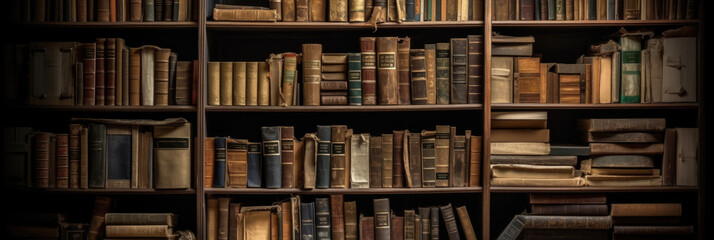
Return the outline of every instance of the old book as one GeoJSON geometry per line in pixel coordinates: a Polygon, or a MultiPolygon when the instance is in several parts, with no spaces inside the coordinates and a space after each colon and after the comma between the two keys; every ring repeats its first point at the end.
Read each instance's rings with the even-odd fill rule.
{"type": "Polygon", "coordinates": [[[698,175],[699,155],[699,130],[696,128],[676,128],[676,160],[675,158],[676,164],[676,185],[681,186],[697,186],[699,174],[698,175]]]}
{"type": "Polygon", "coordinates": [[[492,20],[500,21],[509,20],[509,5],[510,1],[492,1],[492,20]]]}
{"type": "Polygon", "coordinates": [[[449,104],[450,102],[451,87],[450,76],[451,65],[450,48],[450,43],[436,43],[436,51],[435,49],[436,57],[436,92],[437,104],[449,104]]]}
{"type": "Polygon", "coordinates": [[[606,155],[604,156],[593,156],[592,161],[592,167],[595,168],[654,168],[654,156],[634,155],[606,155]]]}
{"type": "Polygon", "coordinates": [[[662,102],[696,102],[696,94],[697,90],[696,81],[696,75],[697,71],[696,62],[696,38],[684,34],[676,35],[674,30],[670,38],[668,33],[662,40],[663,51],[662,60],[663,67],[662,74],[662,102]],[[683,66],[692,66],[690,67],[681,67],[683,66]]]}
{"type": "Polygon", "coordinates": [[[410,46],[411,40],[407,37],[405,38],[399,38],[397,42],[397,50],[398,90],[398,103],[404,105],[410,104],[411,100],[410,91],[411,93],[410,82],[410,46]]]}
{"type": "Polygon", "coordinates": [[[386,240],[390,239],[391,233],[391,212],[389,198],[376,198],[373,200],[374,204],[374,232],[375,240],[386,240]]]}
{"type": "Polygon", "coordinates": [[[584,194],[572,194],[568,195],[556,194],[538,193],[540,194],[529,194],[529,203],[533,205],[545,205],[549,204],[564,205],[574,204],[587,205],[601,205],[606,203],[606,196],[602,194],[592,194],[588,193],[584,194]]]}
{"type": "Polygon", "coordinates": [[[584,142],[598,142],[621,143],[644,143],[663,142],[663,134],[659,133],[649,132],[586,132],[582,134],[584,142]]]}
{"type": "MultiPolygon", "coordinates": [[[[154,101],[154,105],[159,106],[167,106],[169,101],[169,59],[171,54],[171,50],[167,48],[160,48],[155,53],[155,60],[154,67],[155,72],[154,101]]],[[[108,60],[106,64],[111,64],[108,60]]]]}
{"type": "Polygon", "coordinates": [[[291,236],[287,239],[292,239],[296,240],[301,239],[302,217],[301,215],[302,213],[301,201],[299,196],[291,196],[289,201],[290,209],[291,216],[290,217],[291,227],[283,230],[285,232],[287,231],[291,236]]]}
{"type": "Polygon", "coordinates": [[[83,84],[82,85],[82,105],[95,105],[95,101],[96,73],[96,43],[81,43],[80,46],[81,51],[82,71],[83,84]]]}
{"type": "Polygon", "coordinates": [[[172,125],[166,125],[154,126],[153,137],[154,142],[153,155],[153,186],[157,189],[183,189],[191,187],[191,145],[190,141],[191,131],[191,124],[184,120],[183,122],[172,125]]]}
{"type": "Polygon", "coordinates": [[[559,74],[559,103],[576,104],[580,103],[580,90],[581,92],[580,83],[580,75],[570,74],[559,74]]]}
{"type": "Polygon", "coordinates": [[[450,55],[451,59],[450,70],[450,88],[451,86],[450,95],[450,103],[455,104],[463,104],[467,103],[468,89],[467,79],[468,77],[468,43],[467,38],[452,38],[450,41],[450,55]]]}
{"type": "Polygon", "coordinates": [[[410,177],[411,187],[422,187],[422,157],[421,152],[422,148],[421,143],[421,133],[409,133],[407,137],[407,148],[409,164],[410,177]]]}
{"type": "Polygon", "coordinates": [[[280,97],[280,85],[282,81],[282,71],[283,63],[282,54],[270,54],[270,58],[268,60],[270,71],[269,77],[270,83],[270,106],[278,106],[280,97]]]}
{"type": "Polygon", "coordinates": [[[331,138],[330,161],[329,186],[332,188],[346,188],[345,182],[346,158],[345,152],[346,148],[345,143],[345,134],[347,130],[347,125],[332,125],[331,128],[331,138]]]}
{"type": "Polygon", "coordinates": [[[159,238],[173,236],[173,228],[166,225],[106,225],[106,237],[113,238],[121,238],[144,237],[155,237],[159,238]]]}
{"type": "Polygon", "coordinates": [[[282,175],[281,152],[280,139],[281,141],[281,133],[279,125],[274,127],[261,127],[263,147],[263,167],[265,174],[265,187],[270,188],[280,188],[282,185],[282,175]]]}
{"type": "Polygon", "coordinates": [[[482,102],[481,98],[483,89],[483,36],[479,35],[469,35],[467,39],[468,39],[467,78],[467,103],[473,104],[482,102]]]}
{"type": "Polygon", "coordinates": [[[247,160],[248,140],[242,139],[226,138],[226,187],[239,188],[243,188],[247,187],[247,175],[248,171],[247,160]]]}
{"type": "Polygon", "coordinates": [[[540,179],[549,179],[570,178],[574,177],[574,167],[570,166],[546,166],[519,164],[492,164],[491,166],[492,178],[517,178],[540,179]]]}
{"type": "Polygon", "coordinates": [[[262,142],[248,142],[247,147],[247,187],[261,187],[261,180],[263,175],[261,167],[262,163],[262,142]]]}
{"type": "MultiPolygon", "coordinates": [[[[360,0],[362,1],[350,1],[348,7],[348,12],[349,22],[364,22],[365,20],[365,14],[369,14],[369,13],[365,11],[365,0],[360,0]]],[[[372,2],[368,0],[367,0],[367,2],[372,2]]]]}
{"type": "Polygon", "coordinates": [[[295,0],[295,21],[298,22],[306,22],[311,21],[313,20],[309,18],[310,14],[309,1],[307,0],[295,0]]]}
{"type": "Polygon", "coordinates": [[[140,88],[141,96],[141,105],[148,106],[154,106],[155,88],[155,80],[156,76],[155,71],[155,54],[160,48],[153,46],[142,46],[141,49],[141,90],[140,88]]]}
{"type": "Polygon", "coordinates": [[[441,239],[439,237],[439,214],[440,210],[439,207],[430,207],[430,215],[429,213],[430,218],[429,223],[430,221],[430,239],[435,240],[441,239]]]}
{"type": "Polygon", "coordinates": [[[142,130],[138,132],[138,148],[137,181],[137,188],[149,188],[153,187],[153,180],[152,178],[153,170],[151,166],[153,165],[153,145],[152,147],[153,139],[152,132],[142,130]]]}
{"type": "Polygon", "coordinates": [[[395,215],[392,212],[391,217],[391,228],[392,226],[391,235],[391,239],[404,239],[404,220],[405,220],[403,216],[399,216],[395,215]]]}
{"type": "Polygon", "coordinates": [[[427,80],[425,52],[424,49],[410,49],[410,66],[411,74],[410,72],[411,82],[410,81],[411,88],[411,103],[421,105],[428,103],[427,88],[427,80]]]}
{"type": "MultiPolygon", "coordinates": [[[[620,74],[621,78],[620,82],[621,86],[620,99],[620,103],[639,103],[641,94],[640,90],[641,66],[641,36],[637,35],[628,35],[620,37],[621,55],[621,72],[620,74]]],[[[626,5],[625,11],[628,10],[626,5]]],[[[632,3],[636,1],[628,1],[632,3]]],[[[628,13],[625,13],[627,18],[628,13]]]]}
{"type": "Polygon", "coordinates": [[[496,186],[513,186],[554,187],[578,187],[586,185],[586,181],[581,177],[576,177],[572,178],[550,179],[537,179],[515,178],[493,178],[491,181],[491,185],[496,186]]]}
{"type": "Polygon", "coordinates": [[[649,175],[658,176],[662,173],[660,169],[644,169],[622,168],[624,169],[616,168],[590,168],[590,175],[649,175]]]}
{"type": "Polygon", "coordinates": [[[295,178],[294,174],[295,162],[295,147],[294,127],[290,126],[281,126],[280,129],[281,132],[280,137],[281,158],[282,178],[282,188],[295,188],[295,178]]]}
{"type": "MultiPolygon", "coordinates": [[[[234,83],[233,85],[234,80],[233,71],[234,73],[233,66],[233,62],[220,62],[220,89],[219,93],[220,99],[220,105],[233,105],[233,97],[234,89],[233,91],[234,83]]],[[[237,95],[236,96],[237,99],[242,96],[237,95]]],[[[244,94],[242,97],[246,97],[244,94]]]]}
{"type": "Polygon", "coordinates": [[[374,217],[366,217],[361,214],[360,213],[360,218],[359,222],[360,226],[359,233],[360,231],[360,240],[374,240],[375,238],[375,228],[374,217]]]}
{"type": "Polygon", "coordinates": [[[107,149],[106,132],[106,128],[105,124],[93,123],[88,124],[89,130],[88,148],[89,150],[88,154],[89,158],[89,188],[105,188],[105,184],[107,172],[106,167],[107,162],[105,156],[107,149]]]}
{"type": "Polygon", "coordinates": [[[355,134],[351,137],[350,166],[350,188],[370,188],[370,182],[370,136],[367,132],[362,134],[355,134]]]}
{"type": "Polygon", "coordinates": [[[170,227],[176,226],[177,222],[177,215],[170,213],[106,213],[105,216],[105,224],[108,225],[166,225],[170,227]]]}
{"type": "Polygon", "coordinates": [[[611,54],[611,79],[610,83],[611,89],[610,91],[611,95],[610,100],[611,98],[611,103],[620,103],[621,71],[621,53],[622,52],[618,51],[611,54]]]}
{"type": "Polygon", "coordinates": [[[362,105],[362,78],[361,57],[361,53],[348,53],[348,64],[349,68],[348,72],[349,92],[349,105],[362,105]]]}
{"type": "Polygon", "coordinates": [[[216,188],[221,188],[226,187],[225,182],[226,184],[226,172],[227,162],[226,164],[227,156],[227,137],[216,137],[214,143],[215,148],[214,153],[215,153],[214,162],[213,187],[216,188]]]}
{"type": "Polygon", "coordinates": [[[377,67],[377,71],[378,75],[377,80],[378,85],[377,90],[378,100],[380,105],[391,105],[398,104],[398,86],[397,63],[397,37],[376,37],[377,67]]]}
{"type": "Polygon", "coordinates": [[[588,92],[592,92],[591,88],[588,81],[590,74],[588,74],[587,69],[588,68],[586,64],[555,64],[554,71],[559,74],[560,82],[560,99],[566,99],[567,102],[571,103],[575,103],[575,92],[576,88],[575,83],[576,74],[579,78],[579,84],[577,88],[579,93],[579,98],[577,103],[589,103],[588,98],[588,92]],[[564,97],[562,94],[564,92],[569,95],[564,97]],[[565,81],[566,85],[564,87],[563,82],[565,81]]]}
{"type": "Polygon", "coordinates": [[[493,36],[492,41],[493,42],[492,53],[493,56],[523,56],[525,57],[532,56],[533,48],[533,44],[535,41],[534,37],[530,36],[514,37],[515,36],[496,35],[498,36],[493,36]]]}
{"type": "Polygon", "coordinates": [[[611,203],[610,215],[614,217],[650,217],[654,216],[661,217],[674,217],[682,215],[682,205],[679,203],[611,203]]]}
{"type": "Polygon", "coordinates": [[[204,138],[204,187],[209,188],[213,186],[214,169],[215,153],[215,138],[211,137],[204,138]]]}
{"type": "Polygon", "coordinates": [[[452,126],[451,133],[451,140],[449,164],[449,187],[457,187],[466,186],[467,180],[469,176],[462,170],[468,168],[467,161],[466,142],[465,136],[461,135],[455,135],[455,130],[452,126]]]}
{"type": "MultiPolygon", "coordinates": [[[[257,91],[257,105],[262,106],[269,106],[270,102],[270,81],[269,77],[270,71],[269,64],[265,61],[259,61],[258,64],[258,77],[257,88],[246,89],[251,91],[251,97],[255,91],[257,91]]],[[[256,102],[251,101],[249,104],[256,105],[256,102]]]]}
{"type": "Polygon", "coordinates": [[[259,62],[246,62],[246,86],[245,103],[249,106],[253,106],[257,105],[258,91],[259,62]]]}
{"type": "Polygon", "coordinates": [[[317,136],[319,140],[317,147],[317,151],[316,174],[316,188],[329,188],[330,184],[331,156],[331,132],[332,134],[331,126],[327,125],[317,125],[317,136]]]}
{"type": "Polygon", "coordinates": [[[531,214],[542,215],[553,215],[576,216],[604,216],[608,215],[608,206],[604,204],[592,205],[571,204],[565,205],[552,204],[550,205],[537,205],[531,205],[531,214]]]}
{"type": "Polygon", "coordinates": [[[453,209],[451,205],[451,203],[448,204],[443,206],[439,207],[441,211],[448,235],[450,240],[456,240],[460,239],[459,236],[458,226],[456,223],[456,217],[454,214],[453,209]]]}
{"type": "MultiPolygon", "coordinates": [[[[271,239],[271,230],[273,226],[271,219],[271,211],[268,209],[256,209],[252,211],[244,211],[243,232],[243,239],[252,239],[267,240],[271,239]]],[[[242,211],[247,208],[242,208],[241,212],[242,211]]]]}
{"type": "Polygon", "coordinates": [[[131,126],[112,125],[108,125],[106,129],[106,139],[107,143],[106,156],[107,171],[106,188],[130,188],[132,169],[132,130],[131,126]]]}
{"type": "Polygon", "coordinates": [[[108,197],[103,197],[99,196],[94,199],[91,221],[87,233],[87,239],[98,239],[105,234],[105,227],[104,229],[105,221],[105,214],[110,211],[110,207],[112,203],[112,199],[108,197]]]}
{"type": "Polygon", "coordinates": [[[329,21],[332,22],[347,22],[348,20],[348,5],[347,1],[343,0],[329,0],[329,21]]]}
{"type": "Polygon", "coordinates": [[[319,140],[315,133],[306,133],[302,140],[304,145],[303,176],[303,183],[301,187],[305,189],[310,189],[315,188],[316,184],[316,166],[319,142],[319,140]]]}
{"type": "Polygon", "coordinates": [[[662,181],[661,176],[627,175],[587,175],[586,178],[588,186],[662,186],[662,181]]]}
{"type": "Polygon", "coordinates": [[[583,156],[585,157],[590,156],[590,147],[586,145],[587,146],[569,145],[551,145],[550,148],[550,155],[553,156],[583,156]]]}
{"type": "MultiPolygon", "coordinates": [[[[106,65],[105,61],[106,55],[106,46],[107,38],[96,38],[96,51],[95,74],[95,105],[99,106],[103,106],[105,104],[106,90],[106,65]]],[[[143,58],[143,52],[142,55],[143,58]]]]}
{"type": "MultiPolygon", "coordinates": [[[[141,51],[143,51],[139,48],[130,48],[128,57],[129,59],[127,69],[128,67],[128,88],[124,90],[128,93],[128,104],[132,106],[137,106],[141,104],[141,51]]],[[[87,65],[86,61],[84,65],[86,70],[87,65]]],[[[88,78],[85,74],[85,80],[88,78]]]]}
{"type": "Polygon", "coordinates": [[[436,75],[436,44],[425,44],[425,60],[426,68],[426,88],[427,104],[436,104],[437,100],[436,101],[437,96],[436,75]]]}
{"type": "MultiPolygon", "coordinates": [[[[329,212],[331,224],[330,226],[331,234],[331,239],[339,240],[340,239],[345,239],[345,211],[344,204],[345,204],[343,195],[338,194],[330,195],[330,205],[329,212]]],[[[318,236],[319,238],[319,231],[318,236]]]]}
{"type": "Polygon", "coordinates": [[[293,99],[295,87],[296,79],[297,75],[296,70],[297,65],[296,54],[291,52],[283,53],[284,66],[283,67],[281,87],[282,89],[282,100],[279,99],[280,105],[285,105],[290,106],[294,105],[293,99]]]}
{"type": "Polygon", "coordinates": [[[176,74],[176,91],[175,95],[177,100],[175,100],[177,105],[187,105],[191,104],[192,100],[192,96],[193,88],[192,84],[193,80],[192,73],[192,62],[188,61],[177,61],[176,74]]]}
{"type": "Polygon", "coordinates": [[[303,44],[302,48],[303,60],[302,68],[303,70],[303,105],[319,105],[320,87],[321,60],[322,52],[322,45],[318,44],[303,44]]]}
{"type": "Polygon", "coordinates": [[[418,218],[420,218],[421,227],[421,231],[416,233],[418,235],[417,239],[419,239],[426,240],[431,239],[430,230],[431,226],[430,219],[430,211],[431,213],[430,207],[419,207],[418,210],[418,218]]]}
{"type": "Polygon", "coordinates": [[[599,132],[663,132],[665,129],[665,118],[622,118],[620,119],[579,119],[576,127],[578,131],[599,132]]]}
{"type": "Polygon", "coordinates": [[[382,161],[381,168],[382,172],[381,174],[382,178],[381,179],[382,187],[387,188],[392,188],[393,186],[394,161],[393,160],[394,154],[393,156],[394,148],[393,150],[394,141],[393,143],[394,135],[392,134],[382,134],[381,139],[381,151],[382,161]]]}
{"type": "Polygon", "coordinates": [[[547,128],[547,112],[541,112],[493,112],[491,118],[492,124],[492,128],[515,128],[538,129],[542,129],[547,128]]]}
{"type": "Polygon", "coordinates": [[[481,157],[482,147],[482,136],[470,136],[470,140],[467,145],[468,152],[466,153],[470,155],[468,159],[469,163],[468,172],[468,182],[469,182],[467,186],[480,186],[481,180],[481,163],[482,155],[481,157]]]}
{"type": "Polygon", "coordinates": [[[412,239],[410,240],[416,239],[416,233],[417,235],[416,228],[416,219],[419,217],[416,214],[415,210],[411,209],[405,209],[404,211],[403,224],[404,225],[403,232],[403,238],[401,239],[412,239]]]}
{"type": "Polygon", "coordinates": [[[218,197],[218,216],[219,220],[218,227],[218,240],[228,240],[229,230],[229,213],[230,197],[218,197]]]}
{"type": "Polygon", "coordinates": [[[206,201],[206,209],[207,235],[207,239],[215,240],[218,239],[218,226],[219,222],[218,203],[218,198],[207,198],[206,201]]]}
{"type": "MultiPolygon", "coordinates": [[[[344,204],[344,239],[349,240],[357,240],[359,235],[358,234],[358,223],[356,201],[345,201],[344,204]]],[[[333,239],[342,239],[338,237],[340,236],[335,236],[333,230],[333,239]]],[[[335,224],[333,222],[333,227],[335,224]]]]}
{"type": "Polygon", "coordinates": [[[548,155],[550,152],[550,144],[546,143],[522,142],[491,142],[491,154],[494,155],[548,155]]]}
{"type": "MultiPolygon", "coordinates": [[[[310,0],[309,5],[309,21],[312,22],[326,22],[326,3],[327,5],[326,0],[310,0]]],[[[299,13],[298,11],[298,15],[299,17],[299,13]]]]}
{"type": "Polygon", "coordinates": [[[331,235],[331,218],[334,216],[331,216],[330,202],[328,198],[315,198],[315,221],[316,239],[330,239],[331,235]]]}
{"type": "Polygon", "coordinates": [[[273,22],[277,21],[278,15],[277,11],[274,9],[239,9],[235,8],[233,9],[213,8],[213,20],[218,21],[243,21],[266,22],[273,22]]]}
{"type": "Polygon", "coordinates": [[[54,146],[50,140],[56,136],[52,133],[42,132],[34,132],[32,137],[31,152],[32,150],[31,157],[32,161],[27,163],[27,166],[32,166],[31,174],[27,174],[32,177],[31,186],[35,188],[52,188],[50,182],[55,180],[50,173],[53,168],[52,164],[53,160],[51,154],[51,150],[54,146]]]}
{"type": "Polygon", "coordinates": [[[540,58],[523,57],[519,57],[515,62],[517,73],[514,73],[515,76],[513,80],[514,83],[513,90],[514,103],[541,103],[541,95],[540,58]]]}
{"type": "MultiPolygon", "coordinates": [[[[50,176],[55,178],[50,180],[50,187],[59,188],[69,188],[69,155],[68,151],[69,145],[69,138],[68,134],[56,134],[54,138],[55,139],[51,139],[50,144],[54,144],[54,146],[50,146],[50,161],[54,161],[54,167],[54,169],[50,169],[50,176]],[[54,171],[54,176],[52,174],[54,171]]],[[[51,162],[49,167],[53,166],[51,162]]]]}
{"type": "Polygon", "coordinates": [[[154,0],[154,8],[155,12],[154,13],[155,21],[163,21],[164,19],[164,10],[163,10],[165,5],[164,2],[169,2],[172,0],[154,0]]]}
{"type": "Polygon", "coordinates": [[[450,149],[451,127],[447,125],[436,125],[435,146],[435,159],[436,187],[449,187],[450,171],[449,173],[450,165],[450,149]]]}
{"type": "Polygon", "coordinates": [[[549,142],[549,136],[550,132],[549,129],[492,129],[491,140],[493,142],[549,142]]]}
{"type": "Polygon", "coordinates": [[[665,130],[664,137],[664,147],[661,166],[662,170],[662,178],[664,186],[674,186],[676,182],[677,168],[676,163],[677,165],[677,130],[669,128],[665,130]]]}
{"type": "Polygon", "coordinates": [[[362,80],[362,95],[363,105],[375,105],[377,102],[376,88],[377,80],[376,61],[375,44],[376,38],[372,37],[361,37],[360,40],[361,58],[362,80]]]}
{"type": "Polygon", "coordinates": [[[225,76],[221,74],[221,100],[229,103],[228,98],[233,99],[230,101],[233,105],[237,105],[242,106],[246,105],[246,94],[247,62],[222,62],[221,65],[225,71],[224,70],[225,76]],[[231,69],[231,72],[226,72],[231,69]],[[227,79],[230,77],[232,79],[227,79]],[[227,65],[231,65],[230,67],[227,65]],[[226,94],[225,96],[222,94],[226,94]]]}
{"type": "Polygon", "coordinates": [[[116,78],[117,68],[116,70],[117,55],[116,38],[107,38],[105,42],[104,51],[104,70],[105,92],[105,100],[104,105],[111,106],[115,105],[116,101],[116,93],[117,87],[116,83],[116,78]]]}
{"type": "Polygon", "coordinates": [[[590,143],[590,155],[604,155],[627,154],[654,155],[663,153],[663,144],[659,143],[654,143],[650,144],[646,143],[590,143]]]}
{"type": "Polygon", "coordinates": [[[405,186],[405,157],[409,157],[404,155],[404,139],[405,130],[397,131],[396,129],[393,133],[393,143],[392,160],[393,164],[392,171],[392,187],[400,188],[405,186]]]}
{"type": "Polygon", "coordinates": [[[382,187],[382,136],[374,136],[370,137],[369,150],[369,188],[377,188],[382,187]]]}
{"type": "Polygon", "coordinates": [[[513,57],[496,57],[492,57],[491,82],[493,90],[491,94],[491,101],[494,103],[513,103],[513,74],[513,57]]]}
{"type": "Polygon", "coordinates": [[[619,238],[621,236],[629,236],[645,238],[653,238],[669,236],[669,237],[674,238],[680,237],[685,238],[686,235],[690,235],[694,234],[693,226],[619,226],[615,225],[617,226],[613,226],[613,235],[619,238]]]}
{"type": "Polygon", "coordinates": [[[422,131],[421,135],[422,141],[421,145],[422,167],[422,187],[436,187],[436,147],[435,138],[436,134],[435,131],[422,131]]]}

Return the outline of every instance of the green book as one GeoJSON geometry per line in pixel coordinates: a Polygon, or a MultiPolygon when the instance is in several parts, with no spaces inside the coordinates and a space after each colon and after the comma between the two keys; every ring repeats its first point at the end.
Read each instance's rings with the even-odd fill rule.
{"type": "Polygon", "coordinates": [[[436,74],[437,104],[450,104],[450,86],[451,88],[450,79],[450,43],[449,42],[445,43],[436,43],[436,74]]]}
{"type": "Polygon", "coordinates": [[[349,96],[349,105],[362,105],[362,88],[361,61],[361,53],[348,53],[348,74],[349,96]]]}
{"type": "Polygon", "coordinates": [[[621,52],[621,56],[620,103],[639,103],[641,94],[640,91],[641,69],[641,36],[637,35],[632,36],[624,36],[620,37],[621,52]]]}

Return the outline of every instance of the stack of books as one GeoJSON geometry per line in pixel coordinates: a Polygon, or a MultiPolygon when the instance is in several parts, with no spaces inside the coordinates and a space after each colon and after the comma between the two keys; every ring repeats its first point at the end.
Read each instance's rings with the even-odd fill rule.
{"type": "MultiPolygon", "coordinates": [[[[600,221],[608,217],[608,206],[606,203],[606,196],[603,194],[530,194],[529,199],[531,206],[531,210],[530,214],[548,218],[552,221],[567,222],[574,222],[585,219],[600,221]]],[[[523,239],[609,239],[609,229],[593,229],[589,226],[580,224],[569,228],[556,229],[550,228],[530,228],[524,229],[522,233],[523,239]]]]}
{"type": "MultiPolygon", "coordinates": [[[[320,85],[320,105],[348,105],[348,80],[347,76],[348,64],[348,54],[344,53],[322,53],[322,71],[320,85]]],[[[361,59],[357,58],[357,62],[361,59]]]]}
{"type": "Polygon", "coordinates": [[[106,226],[105,239],[134,239],[159,238],[171,240],[176,238],[178,235],[174,234],[174,229],[177,225],[177,215],[170,213],[105,213],[105,224],[106,226]]]}
{"type": "Polygon", "coordinates": [[[694,234],[694,230],[692,225],[683,224],[681,220],[682,212],[682,203],[611,203],[611,215],[614,223],[613,230],[613,240],[624,239],[657,239],[661,238],[678,239],[686,239],[691,238],[694,234]]]}

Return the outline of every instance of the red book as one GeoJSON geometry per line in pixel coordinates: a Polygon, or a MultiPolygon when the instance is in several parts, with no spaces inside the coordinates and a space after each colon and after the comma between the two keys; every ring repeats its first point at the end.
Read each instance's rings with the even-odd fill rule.
{"type": "Polygon", "coordinates": [[[375,37],[360,37],[361,58],[362,78],[362,93],[363,105],[376,105],[377,101],[376,90],[376,79],[377,75],[376,66],[375,37]]]}
{"type": "Polygon", "coordinates": [[[56,188],[69,188],[69,134],[56,134],[56,157],[55,174],[56,180],[55,184],[56,188]]]}

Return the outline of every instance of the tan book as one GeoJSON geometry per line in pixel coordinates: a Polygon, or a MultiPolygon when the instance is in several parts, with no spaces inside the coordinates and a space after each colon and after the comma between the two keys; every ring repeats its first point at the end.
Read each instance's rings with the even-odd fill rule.
{"type": "Polygon", "coordinates": [[[310,0],[309,3],[309,21],[312,22],[325,22],[326,20],[325,11],[326,13],[326,0],[310,0]]]}
{"type": "Polygon", "coordinates": [[[129,55],[129,90],[129,105],[134,106],[139,106],[141,102],[141,48],[130,48],[129,55]]]}
{"type": "Polygon", "coordinates": [[[296,1],[294,0],[283,0],[280,2],[281,6],[281,21],[286,22],[295,22],[296,20],[296,1]]]}
{"type": "Polygon", "coordinates": [[[657,176],[661,174],[661,169],[642,169],[620,168],[590,168],[590,175],[646,175],[657,176]]]}
{"type": "Polygon", "coordinates": [[[244,235],[243,239],[267,240],[271,240],[271,210],[255,210],[253,211],[246,211],[244,214],[244,219],[243,223],[244,235]]]}
{"type": "Polygon", "coordinates": [[[124,66],[123,66],[125,59],[129,57],[124,55],[124,51],[126,47],[125,42],[123,38],[116,38],[115,47],[116,52],[115,69],[116,73],[115,74],[115,105],[119,106],[123,105],[124,101],[124,91],[128,91],[128,89],[124,89],[124,66]]]}
{"type": "Polygon", "coordinates": [[[243,188],[247,187],[247,170],[248,172],[247,160],[248,140],[244,139],[239,139],[227,138],[226,141],[226,182],[225,186],[233,188],[243,188]]]}
{"type": "MultiPolygon", "coordinates": [[[[371,14],[365,11],[365,0],[352,0],[354,1],[349,1],[349,21],[352,22],[364,22],[365,20],[365,14],[371,14]]],[[[371,3],[372,1],[366,0],[371,3]]]]}
{"type": "Polygon", "coordinates": [[[662,181],[661,176],[647,176],[625,175],[588,175],[584,178],[586,178],[588,186],[662,186],[662,181]]]}
{"type": "Polygon", "coordinates": [[[347,0],[329,0],[329,21],[332,22],[347,22],[348,20],[348,5],[347,0]]]}
{"type": "Polygon", "coordinates": [[[411,102],[411,90],[410,85],[411,81],[410,68],[410,51],[411,39],[407,37],[402,38],[398,38],[397,47],[397,84],[398,100],[398,104],[403,105],[409,105],[411,102]]]}
{"type": "Polygon", "coordinates": [[[587,185],[584,178],[580,177],[573,177],[575,178],[559,179],[537,179],[515,178],[494,178],[490,181],[492,186],[517,186],[540,187],[579,187],[587,185]]]}
{"type": "Polygon", "coordinates": [[[682,216],[682,204],[678,203],[612,203],[610,215],[614,217],[673,217],[682,216]]]}
{"type": "Polygon", "coordinates": [[[436,84],[436,53],[435,44],[425,44],[425,52],[426,74],[426,84],[427,104],[436,104],[436,97],[437,93],[436,84]]]}
{"type": "Polygon", "coordinates": [[[492,57],[491,78],[491,83],[492,87],[491,98],[492,103],[513,103],[513,57],[497,57],[492,57]]]}
{"type": "Polygon", "coordinates": [[[517,73],[514,78],[514,95],[513,93],[514,103],[541,103],[541,89],[540,66],[540,58],[530,57],[519,57],[515,62],[517,73]]]}
{"type": "Polygon", "coordinates": [[[270,77],[270,106],[279,106],[280,93],[282,78],[282,73],[283,63],[282,54],[270,54],[270,57],[268,61],[270,72],[269,79],[270,77]]]}
{"type": "Polygon", "coordinates": [[[328,72],[346,72],[348,71],[347,66],[346,64],[328,64],[322,66],[322,71],[323,73],[328,72]]]}
{"type": "Polygon", "coordinates": [[[540,179],[566,179],[574,177],[574,167],[570,166],[545,166],[521,164],[492,164],[491,169],[493,178],[517,178],[540,179]]]}
{"type": "Polygon", "coordinates": [[[258,66],[258,62],[247,62],[246,65],[246,101],[246,105],[251,106],[257,106],[258,90],[258,72],[259,74],[258,66]]]}
{"type": "Polygon", "coordinates": [[[218,240],[218,224],[219,220],[218,205],[218,198],[207,198],[206,201],[206,213],[207,231],[206,235],[208,240],[218,240]]]}
{"type": "Polygon", "coordinates": [[[491,142],[549,142],[549,136],[550,132],[549,129],[491,129],[491,142]]]}
{"type": "Polygon", "coordinates": [[[106,237],[124,238],[139,237],[168,237],[173,235],[173,228],[167,225],[106,225],[106,237]]]}
{"type": "Polygon", "coordinates": [[[435,161],[436,181],[436,187],[449,187],[449,182],[450,174],[449,169],[450,149],[450,145],[451,127],[447,125],[436,125],[435,147],[436,155],[435,161]]]}
{"type": "Polygon", "coordinates": [[[304,156],[303,167],[304,171],[303,176],[303,189],[311,189],[315,188],[316,180],[316,166],[318,147],[318,139],[315,133],[306,133],[303,139],[304,145],[304,156]]]}
{"type": "Polygon", "coordinates": [[[347,81],[347,73],[345,72],[333,73],[329,73],[323,72],[321,75],[321,79],[325,81],[347,81]]]}
{"type": "MultiPolygon", "coordinates": [[[[476,240],[477,238],[467,210],[466,206],[461,206],[456,208],[460,223],[465,235],[465,239],[468,240],[476,240]]],[[[417,235],[419,234],[415,234],[415,236],[417,235]]]]}
{"type": "Polygon", "coordinates": [[[233,105],[233,96],[232,98],[233,90],[233,62],[220,62],[220,105],[233,105]]]}
{"type": "Polygon", "coordinates": [[[482,148],[482,136],[471,136],[470,147],[470,157],[469,159],[470,163],[469,172],[469,186],[481,186],[481,170],[482,148]]]}
{"type": "Polygon", "coordinates": [[[559,74],[559,103],[576,104],[580,104],[580,75],[572,74],[559,74]]]}
{"type": "Polygon", "coordinates": [[[219,217],[218,232],[218,240],[228,240],[229,230],[229,215],[230,197],[219,197],[218,200],[218,213],[219,217]]]}
{"type": "Polygon", "coordinates": [[[258,70],[257,101],[257,105],[262,106],[268,106],[270,102],[270,78],[269,80],[270,69],[268,64],[266,61],[258,62],[258,70]]]}
{"type": "Polygon", "coordinates": [[[345,134],[347,129],[347,125],[333,125],[331,128],[331,143],[330,166],[330,180],[329,180],[331,188],[346,188],[345,181],[346,173],[346,153],[345,134]]]}
{"type": "Polygon", "coordinates": [[[154,97],[154,106],[167,106],[169,103],[169,60],[171,53],[171,49],[165,48],[161,48],[155,52],[155,57],[154,72],[155,76],[154,97]]]}
{"type": "Polygon", "coordinates": [[[381,149],[382,157],[382,176],[381,180],[382,182],[382,187],[387,188],[393,188],[393,134],[382,134],[381,138],[382,140],[382,145],[381,149]]]}
{"type": "Polygon", "coordinates": [[[246,62],[233,62],[232,69],[232,100],[233,105],[243,106],[246,105],[246,62]]]}
{"type": "Polygon", "coordinates": [[[141,46],[141,65],[140,69],[141,73],[141,105],[148,106],[154,106],[155,74],[155,52],[161,49],[153,45],[141,46]]]}
{"type": "Polygon", "coordinates": [[[546,143],[522,142],[491,142],[491,154],[494,155],[548,155],[550,152],[550,144],[546,143]]]}
{"type": "Polygon", "coordinates": [[[213,13],[213,20],[218,21],[244,21],[267,22],[273,22],[277,21],[278,17],[278,12],[274,9],[226,9],[214,8],[213,13]]]}
{"type": "Polygon", "coordinates": [[[599,103],[612,103],[612,93],[611,95],[612,87],[612,59],[609,57],[600,57],[600,70],[599,77],[600,75],[599,86],[599,103]]]}
{"type": "Polygon", "coordinates": [[[154,126],[153,137],[154,137],[153,160],[153,186],[157,189],[183,189],[190,188],[192,180],[191,167],[192,163],[191,148],[191,125],[188,121],[174,125],[154,126]]]}
{"type": "Polygon", "coordinates": [[[221,105],[220,97],[221,73],[220,69],[221,63],[219,62],[208,62],[207,75],[207,105],[221,105]]]}
{"type": "Polygon", "coordinates": [[[303,91],[303,105],[311,106],[320,105],[320,91],[322,50],[322,44],[303,44],[302,49],[303,91]]]}
{"type": "Polygon", "coordinates": [[[280,104],[290,106],[295,105],[294,97],[296,88],[297,79],[297,57],[295,53],[291,52],[283,53],[283,57],[284,61],[281,86],[282,96],[280,104]]]}
{"type": "Polygon", "coordinates": [[[664,147],[662,143],[651,143],[653,144],[645,143],[590,143],[590,155],[622,155],[626,154],[645,155],[658,155],[663,153],[664,147]]]}

